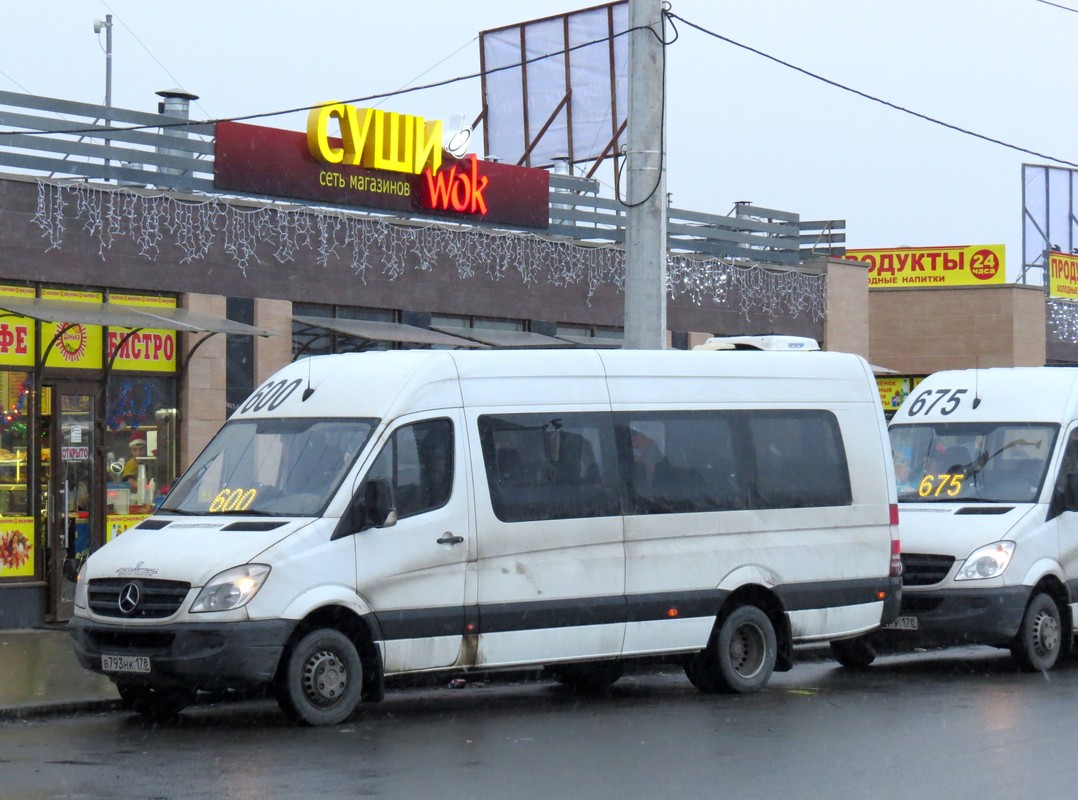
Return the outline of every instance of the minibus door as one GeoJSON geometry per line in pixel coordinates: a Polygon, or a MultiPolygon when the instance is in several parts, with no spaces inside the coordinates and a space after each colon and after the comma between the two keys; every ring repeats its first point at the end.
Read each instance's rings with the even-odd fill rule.
{"type": "Polygon", "coordinates": [[[474,557],[475,541],[463,452],[464,433],[460,413],[452,410],[433,418],[404,417],[387,437],[358,491],[363,494],[374,480],[391,487],[397,521],[381,527],[369,527],[356,535],[357,587],[374,611],[384,643],[386,673],[454,666],[461,657],[465,622],[465,590],[467,565],[474,557]]]}

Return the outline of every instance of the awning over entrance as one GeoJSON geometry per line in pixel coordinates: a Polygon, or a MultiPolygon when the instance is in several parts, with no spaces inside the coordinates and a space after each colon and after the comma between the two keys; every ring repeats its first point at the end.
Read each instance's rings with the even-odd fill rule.
{"type": "Polygon", "coordinates": [[[153,328],[193,333],[221,333],[238,335],[271,336],[272,332],[242,323],[180,308],[154,308],[152,312],[134,307],[108,303],[88,302],[72,302],[38,298],[0,297],[0,311],[45,322],[60,323],[71,323],[124,328],[153,328]]]}
{"type": "Polygon", "coordinates": [[[491,347],[502,348],[567,348],[572,347],[571,343],[561,339],[527,331],[484,328],[467,328],[447,326],[431,326],[434,330],[468,339],[491,347]]]}
{"type": "MultiPolygon", "coordinates": [[[[273,332],[224,318],[180,308],[163,308],[153,307],[152,311],[126,305],[96,302],[77,302],[38,298],[16,297],[0,297],[0,318],[8,314],[44,322],[70,326],[80,324],[117,328],[142,329],[161,329],[194,334],[206,334],[191,346],[180,369],[181,374],[186,371],[186,366],[199,346],[216,334],[241,335],[266,337],[276,335],[273,332]]],[[[38,354],[36,361],[38,370],[46,359],[38,354]]],[[[55,338],[45,352],[56,342],[55,338]]],[[[111,371],[111,360],[107,368],[111,371]]]]}
{"type": "Polygon", "coordinates": [[[303,325],[372,342],[383,342],[470,348],[477,348],[486,346],[475,341],[420,327],[399,323],[376,321],[294,315],[293,320],[303,325]]]}

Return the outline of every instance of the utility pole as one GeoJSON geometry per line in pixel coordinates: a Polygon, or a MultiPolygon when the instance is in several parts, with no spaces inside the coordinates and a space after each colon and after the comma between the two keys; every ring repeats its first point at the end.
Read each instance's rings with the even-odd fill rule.
{"type": "Polygon", "coordinates": [[[625,298],[625,349],[666,349],[667,204],[664,123],[664,62],[661,0],[629,0],[629,19],[628,150],[625,157],[628,179],[624,201],[627,207],[625,298]],[[637,29],[645,26],[651,30],[637,29]]]}

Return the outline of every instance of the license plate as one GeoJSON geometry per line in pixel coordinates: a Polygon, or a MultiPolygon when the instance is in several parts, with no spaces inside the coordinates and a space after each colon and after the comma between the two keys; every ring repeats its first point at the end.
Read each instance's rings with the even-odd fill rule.
{"type": "Polygon", "coordinates": [[[918,617],[914,616],[898,616],[895,620],[888,624],[880,626],[882,629],[895,630],[915,631],[919,629],[918,617]]]}
{"type": "Polygon", "coordinates": [[[108,672],[149,673],[151,669],[149,657],[143,656],[103,655],[101,657],[103,671],[108,672]]]}

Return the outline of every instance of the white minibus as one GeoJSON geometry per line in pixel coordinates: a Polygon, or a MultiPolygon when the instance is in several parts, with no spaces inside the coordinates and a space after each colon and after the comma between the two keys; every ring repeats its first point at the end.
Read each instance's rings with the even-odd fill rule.
{"type": "Polygon", "coordinates": [[[875,648],[967,644],[991,645],[1010,649],[1018,663],[1027,670],[1047,671],[1070,646],[1074,633],[1075,589],[1078,585],[1078,410],[1078,368],[998,368],[940,372],[929,376],[906,398],[891,421],[890,434],[896,468],[902,524],[904,584],[900,615],[885,629],[842,654],[854,666],[869,664],[875,648]]]}
{"type": "Polygon", "coordinates": [[[338,724],[363,700],[381,700],[387,675],[543,667],[570,687],[598,689],[618,679],[627,660],[659,656],[681,658],[690,681],[702,691],[752,692],[793,661],[793,644],[866,634],[897,613],[901,582],[893,467],[876,386],[867,362],[854,354],[552,350],[548,351],[398,351],[314,357],[293,363],[265,382],[240,406],[148,519],[89,556],[80,573],[70,631],[81,665],[111,677],[126,705],[146,715],[172,714],[191,703],[200,689],[271,688],[284,712],[301,724],[338,724]]]}

